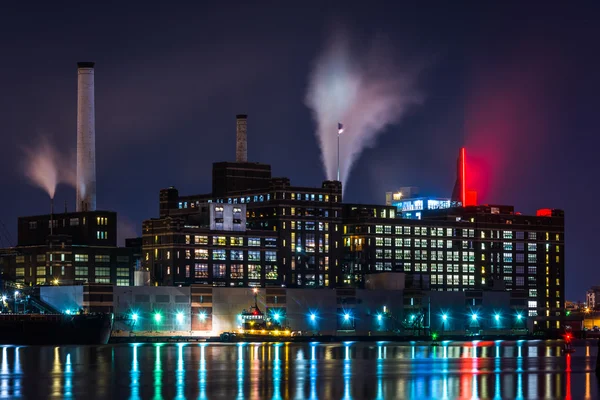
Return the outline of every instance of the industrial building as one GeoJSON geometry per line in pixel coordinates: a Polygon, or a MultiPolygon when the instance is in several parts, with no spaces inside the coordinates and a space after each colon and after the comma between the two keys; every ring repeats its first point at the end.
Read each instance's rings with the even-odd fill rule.
{"type": "Polygon", "coordinates": [[[532,329],[532,320],[526,317],[523,309],[513,305],[513,293],[503,291],[417,292],[404,288],[404,274],[383,273],[363,289],[341,288],[330,290],[299,288],[227,288],[198,285],[183,287],[118,287],[91,306],[85,302],[82,287],[41,287],[41,299],[56,308],[65,310],[83,308],[93,311],[99,307],[103,309],[111,308],[116,316],[115,329],[117,334],[134,335],[185,335],[216,336],[225,331],[237,331],[240,327],[240,313],[255,303],[262,312],[279,320],[282,326],[291,330],[326,335],[388,335],[394,333],[420,335],[432,331],[461,335],[470,332],[502,333],[532,329]]]}
{"type": "Polygon", "coordinates": [[[67,212],[66,205],[64,212],[55,213],[52,206],[51,214],[22,217],[18,218],[18,240],[16,246],[1,250],[0,264],[4,280],[27,286],[84,283],[104,283],[122,286],[132,285],[134,281],[134,267],[137,262],[135,255],[140,253],[136,247],[117,247],[117,213],[110,211],[96,210],[95,118],[94,71],[94,62],[79,62],[77,66],[78,81],[77,102],[77,119],[76,212],[67,212]]]}

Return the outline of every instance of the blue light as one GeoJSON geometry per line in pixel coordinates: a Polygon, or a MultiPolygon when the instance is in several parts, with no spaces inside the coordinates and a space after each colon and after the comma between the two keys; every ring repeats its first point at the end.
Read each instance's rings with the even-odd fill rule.
{"type": "Polygon", "coordinates": [[[410,320],[413,321],[415,319],[415,315],[411,314],[410,316],[410,320]]]}
{"type": "Polygon", "coordinates": [[[500,315],[499,314],[495,314],[495,320],[498,321],[500,320],[500,315]]]}
{"type": "Polygon", "coordinates": [[[139,317],[137,313],[133,313],[131,316],[131,317],[133,321],[137,321],[139,317]]]}
{"type": "Polygon", "coordinates": [[[442,316],[442,320],[445,321],[447,321],[448,317],[447,314],[443,314],[442,316]]]}
{"type": "Polygon", "coordinates": [[[178,323],[182,323],[184,319],[184,314],[182,312],[178,312],[176,316],[177,321],[178,323]]]}
{"type": "Polygon", "coordinates": [[[273,317],[275,321],[279,321],[280,317],[281,316],[277,313],[276,312],[273,316],[273,317]]]}
{"type": "Polygon", "coordinates": [[[350,319],[350,314],[346,313],[344,315],[344,320],[347,321],[350,319]]]}
{"type": "Polygon", "coordinates": [[[206,317],[206,313],[203,312],[199,314],[199,318],[201,321],[205,321],[206,317]]]}
{"type": "Polygon", "coordinates": [[[64,312],[68,315],[71,315],[71,311],[72,310],[68,309],[64,312]]]}
{"type": "Polygon", "coordinates": [[[477,314],[472,314],[471,318],[472,318],[473,321],[476,321],[478,317],[477,314]]]}
{"type": "Polygon", "coordinates": [[[522,315],[521,314],[517,314],[517,319],[520,320],[522,319],[522,315]]]}
{"type": "Polygon", "coordinates": [[[383,315],[379,314],[377,315],[377,319],[380,323],[381,322],[383,317],[381,316],[383,315]]]}
{"type": "Polygon", "coordinates": [[[312,322],[316,321],[316,315],[313,313],[310,314],[310,319],[312,322]]]}

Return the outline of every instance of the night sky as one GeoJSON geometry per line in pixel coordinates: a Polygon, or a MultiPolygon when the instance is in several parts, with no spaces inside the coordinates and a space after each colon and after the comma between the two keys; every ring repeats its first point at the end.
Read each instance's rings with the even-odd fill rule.
{"type": "MultiPolygon", "coordinates": [[[[565,209],[567,299],[583,299],[586,288],[600,282],[596,243],[600,219],[594,199],[599,197],[597,156],[600,79],[598,5],[578,1],[578,8],[527,2],[430,3],[419,5],[353,2],[277,2],[249,5],[221,2],[190,5],[110,2],[46,2],[3,5],[0,15],[0,137],[2,144],[0,218],[6,228],[0,245],[15,244],[17,216],[49,213],[49,197],[24,177],[24,152],[42,138],[49,138],[67,159],[74,154],[76,139],[76,61],[96,61],[96,124],[98,208],[118,211],[122,236],[140,234],[141,220],[158,215],[158,190],[174,184],[182,194],[210,192],[212,162],[235,159],[235,113],[248,113],[248,160],[272,164],[274,176],[290,176],[293,185],[318,186],[325,179],[312,113],[304,103],[310,73],[333,28],[343,26],[358,46],[383,36],[401,62],[404,53],[423,62],[418,84],[422,103],[411,106],[401,121],[385,129],[355,163],[345,190],[346,202],[384,203],[384,192],[403,186],[419,186],[426,195],[450,196],[455,177],[455,164],[459,147],[465,144],[472,161],[469,169],[481,203],[510,204],[526,214],[541,208],[565,209]]],[[[56,210],[74,209],[75,193],[71,186],[59,185],[56,196],[56,210]]],[[[399,75],[404,63],[397,62],[399,75]]]]}

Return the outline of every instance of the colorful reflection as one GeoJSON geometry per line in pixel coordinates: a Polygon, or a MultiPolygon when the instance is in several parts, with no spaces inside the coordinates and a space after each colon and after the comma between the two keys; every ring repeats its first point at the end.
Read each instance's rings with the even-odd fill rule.
{"type": "Polygon", "coordinates": [[[104,347],[2,347],[0,363],[0,398],[90,397],[89,388],[94,387],[94,395],[110,398],[184,398],[305,399],[335,398],[342,399],[364,398],[377,399],[400,398],[468,399],[475,398],[515,399],[550,398],[592,399],[599,398],[598,381],[594,372],[596,346],[582,346],[573,354],[563,354],[555,342],[444,342],[437,346],[415,343],[372,342],[316,343],[255,343],[186,345],[182,344],[144,344],[104,347]],[[21,385],[27,381],[36,385],[21,385]]]}

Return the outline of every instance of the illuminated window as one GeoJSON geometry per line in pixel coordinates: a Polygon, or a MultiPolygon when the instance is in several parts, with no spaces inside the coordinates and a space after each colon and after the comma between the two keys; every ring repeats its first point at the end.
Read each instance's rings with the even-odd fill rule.
{"type": "Polygon", "coordinates": [[[208,264],[204,264],[196,263],[195,266],[195,277],[198,278],[207,278],[208,276],[208,264]]]}
{"type": "Polygon", "coordinates": [[[213,267],[213,277],[216,278],[225,278],[226,274],[226,265],[224,264],[214,264],[213,267]]]}
{"type": "Polygon", "coordinates": [[[77,262],[88,262],[88,254],[75,254],[74,257],[74,261],[77,262]]]}
{"type": "Polygon", "coordinates": [[[226,237],[224,236],[214,236],[213,239],[213,244],[216,245],[221,246],[225,246],[227,243],[226,237]]]}
{"type": "Polygon", "coordinates": [[[226,260],[226,251],[224,250],[213,250],[213,255],[212,259],[215,260],[226,260]]]}
{"type": "Polygon", "coordinates": [[[261,245],[260,240],[260,238],[248,238],[248,246],[257,247],[259,247],[261,245]]]}
{"type": "Polygon", "coordinates": [[[231,279],[243,279],[243,265],[241,264],[232,264],[230,268],[231,268],[231,273],[230,275],[231,279]]]}
{"type": "Polygon", "coordinates": [[[95,262],[110,262],[110,255],[95,255],[95,262]]]}
{"type": "Polygon", "coordinates": [[[277,260],[275,251],[266,251],[265,254],[265,261],[270,262],[276,262],[277,260]]]}
{"type": "Polygon", "coordinates": [[[376,246],[383,246],[383,238],[381,237],[376,237],[376,246]]]}
{"type": "Polygon", "coordinates": [[[253,264],[249,264],[248,267],[248,279],[252,279],[255,280],[260,279],[261,270],[261,266],[259,265],[253,264]]]}
{"type": "MultiPolygon", "coordinates": [[[[203,260],[207,260],[209,256],[208,251],[208,249],[195,249],[194,251],[195,259],[203,260]]],[[[216,251],[220,251],[224,252],[224,250],[214,250],[216,251]]],[[[186,257],[187,259],[187,255],[186,253],[186,257]]],[[[186,252],[187,254],[187,249],[186,252]]]]}
{"type": "Polygon", "coordinates": [[[265,268],[265,278],[269,280],[274,280],[278,278],[277,270],[277,266],[275,265],[267,265],[265,268]]]}
{"type": "Polygon", "coordinates": [[[110,268],[108,267],[95,267],[95,276],[110,276],[110,268]]]}
{"type": "Polygon", "coordinates": [[[195,240],[195,244],[204,245],[208,245],[208,237],[206,236],[200,236],[196,235],[194,239],[195,240]]]}
{"type": "Polygon", "coordinates": [[[244,252],[240,250],[231,250],[230,253],[230,259],[236,261],[243,261],[244,259],[244,252]]]}

